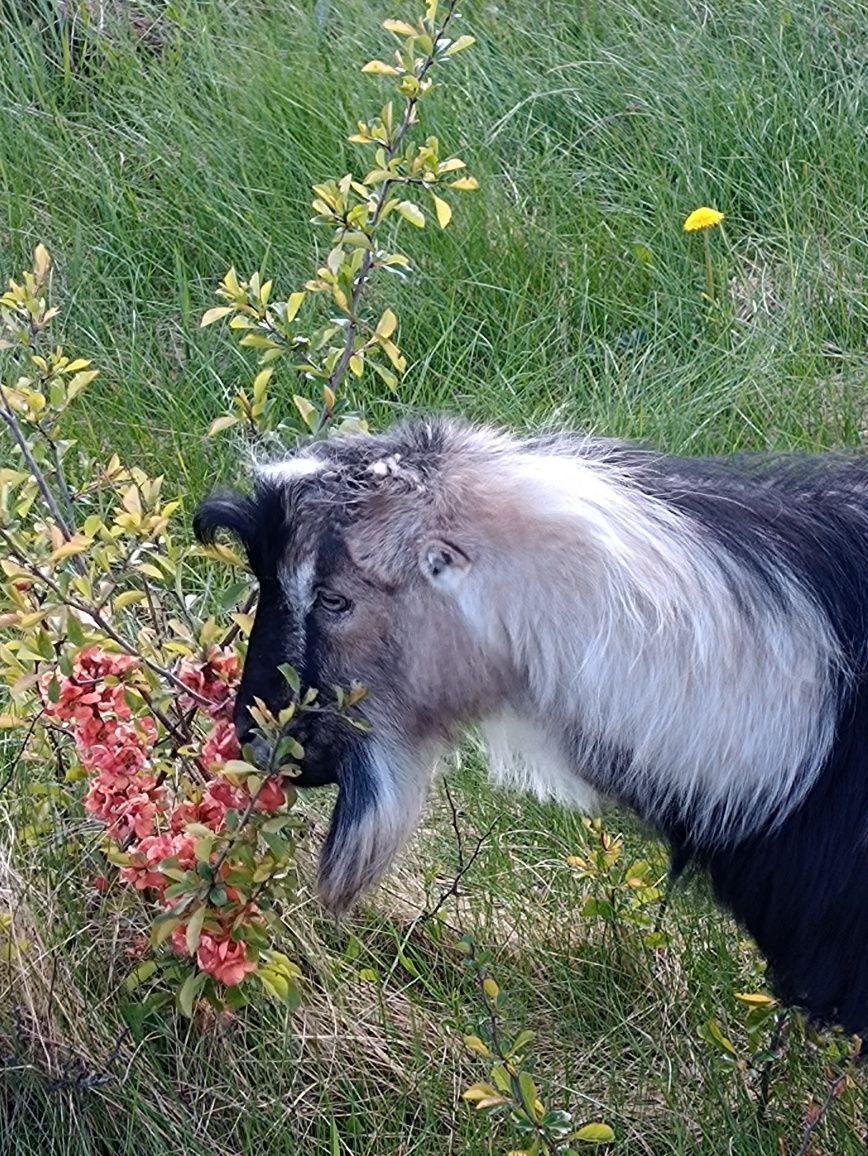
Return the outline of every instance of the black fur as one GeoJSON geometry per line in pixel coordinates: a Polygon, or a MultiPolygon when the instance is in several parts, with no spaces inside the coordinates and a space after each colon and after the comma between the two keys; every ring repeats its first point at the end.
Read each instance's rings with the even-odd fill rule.
{"type": "Polygon", "coordinates": [[[776,826],[773,822],[728,847],[706,847],[691,838],[689,824],[675,818],[663,828],[673,844],[673,865],[679,868],[690,860],[709,871],[716,894],[754,938],[767,959],[774,984],[784,1002],[803,1007],[817,1021],[840,1024],[848,1031],[868,1036],[868,662],[868,460],[790,459],[776,462],[654,459],[636,473],[641,486],[700,524],[721,550],[761,581],[770,599],[778,600],[780,564],[796,578],[831,625],[851,674],[837,685],[838,715],[835,742],[822,772],[798,808],[776,826]]]}

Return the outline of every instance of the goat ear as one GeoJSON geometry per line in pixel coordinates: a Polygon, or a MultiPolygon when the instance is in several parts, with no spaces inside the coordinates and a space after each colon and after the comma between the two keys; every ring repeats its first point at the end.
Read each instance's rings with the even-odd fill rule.
{"type": "Polygon", "coordinates": [[[430,583],[439,589],[452,589],[464,578],[471,568],[471,561],[467,554],[453,543],[439,538],[427,540],[423,545],[418,559],[421,572],[430,583]]]}

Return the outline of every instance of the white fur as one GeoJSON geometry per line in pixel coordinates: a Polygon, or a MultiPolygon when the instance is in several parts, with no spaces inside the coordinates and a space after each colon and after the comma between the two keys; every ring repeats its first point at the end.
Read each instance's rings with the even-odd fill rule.
{"type": "Polygon", "coordinates": [[[301,455],[270,463],[261,463],[256,466],[256,472],[273,483],[279,484],[317,473],[325,467],[323,461],[301,455]]]}
{"type": "Polygon", "coordinates": [[[727,582],[719,548],[691,521],[642,492],[600,456],[592,457],[589,442],[580,455],[502,451],[484,466],[489,493],[502,502],[508,530],[499,549],[475,562],[472,579],[454,592],[470,628],[500,660],[506,654],[523,681],[526,698],[509,721],[494,720],[487,725],[497,772],[532,785],[536,792],[578,802],[583,798],[582,763],[590,777],[600,750],[616,750],[627,756],[626,779],[620,779],[650,820],[667,808],[690,817],[691,833],[710,841],[744,833],[791,810],[811,787],[833,740],[836,706],[834,680],[841,663],[829,622],[786,571],[780,573],[785,605],[773,606],[748,571],[736,575],[743,611],[727,582]],[[566,760],[569,742],[580,759],[571,776],[566,760]]]}
{"type": "Polygon", "coordinates": [[[492,777],[496,782],[532,793],[542,800],[551,799],[571,804],[586,815],[596,815],[601,811],[604,799],[597,790],[580,776],[580,771],[558,747],[549,731],[535,723],[507,712],[487,720],[482,726],[492,777]]]}

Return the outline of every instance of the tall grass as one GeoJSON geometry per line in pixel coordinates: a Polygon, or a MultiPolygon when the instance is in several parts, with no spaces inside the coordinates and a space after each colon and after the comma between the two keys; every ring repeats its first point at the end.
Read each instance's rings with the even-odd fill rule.
{"type": "MultiPolygon", "coordinates": [[[[693,453],[764,447],[818,449],[861,444],[866,402],[865,15],[856,0],[727,3],[468,0],[464,15],[479,43],[431,107],[432,129],[466,155],[483,188],[461,200],[453,228],[414,236],[418,279],[394,297],[411,369],[402,394],[363,399],[376,425],[406,410],[445,408],[522,427],[556,419],[693,453]],[[681,233],[683,216],[702,203],[727,214],[713,241],[722,313],[709,310],[700,242],[681,233]]],[[[789,1049],[775,1071],[778,1094],[764,1120],[696,1030],[712,1016],[737,1038],[741,1020],[732,992],[762,983],[752,950],[696,883],[676,891],[664,919],[674,947],[649,955],[632,936],[579,917],[585,891],[565,862],[583,836],[572,814],[490,792],[471,751],[456,773],[468,837],[498,823],[442,926],[413,920],[456,870],[447,809],[438,791],[417,841],[387,885],[339,929],[324,921],[307,895],[286,915],[287,937],[306,969],[307,1001],[296,1017],[259,1006],[235,1020],[188,1027],[124,991],[137,928],[110,894],[97,904],[60,833],[51,845],[12,838],[16,801],[32,788],[7,752],[11,778],[0,798],[0,910],[18,896],[29,921],[27,956],[0,968],[0,1152],[16,1156],[294,1153],[490,1153],[511,1145],[457,1099],[481,1069],[459,1044],[481,1011],[451,947],[454,927],[469,928],[494,949],[511,1023],[538,1031],[538,1080],[581,1119],[605,1119],[616,1129],[618,1154],[797,1152],[808,1097],[824,1098],[822,1053],[807,1044],[789,1049]]],[[[229,442],[206,442],[202,431],[249,369],[236,351],[196,324],[226,266],[267,268],[287,290],[309,275],[318,238],[308,222],[311,182],[347,170],[354,154],[344,138],[359,113],[377,108],[378,86],[356,69],[379,45],[379,19],[407,7],[361,0],[278,5],[252,0],[195,0],[133,5],[146,38],[118,22],[101,50],[48,24],[49,0],[0,3],[0,269],[13,273],[41,239],[58,259],[65,342],[95,357],[104,374],[81,411],[81,440],[163,473],[192,502],[219,477],[238,472],[229,442]]],[[[849,1091],[816,1136],[817,1153],[861,1153],[860,1103],[849,1091]]],[[[310,803],[315,844],[327,803],[310,803]]],[[[646,836],[626,825],[637,854],[646,836]]]]}

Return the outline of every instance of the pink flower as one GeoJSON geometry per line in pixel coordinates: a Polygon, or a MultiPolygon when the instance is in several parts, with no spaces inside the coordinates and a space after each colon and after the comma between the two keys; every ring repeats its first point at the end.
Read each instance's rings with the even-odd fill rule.
{"type": "Polygon", "coordinates": [[[103,772],[94,778],[84,800],[85,811],[106,822],[108,833],[119,842],[134,834],[139,839],[153,833],[156,817],[164,807],[164,792],[153,777],[131,778],[103,772]]]}
{"type": "Polygon", "coordinates": [[[219,938],[207,932],[202,933],[196,954],[197,964],[201,970],[209,974],[228,987],[234,986],[240,983],[246,975],[255,970],[256,964],[247,958],[247,946],[242,942],[236,942],[227,936],[219,938]]]}
{"type": "Polygon", "coordinates": [[[182,924],[174,929],[171,935],[170,942],[171,948],[177,955],[182,956],[189,954],[187,949],[186,938],[186,925],[182,924]]]}
{"type": "MultiPolygon", "coordinates": [[[[206,708],[213,717],[225,716],[229,713],[234,689],[240,679],[241,670],[238,656],[233,652],[213,645],[209,650],[205,659],[188,657],[182,660],[178,672],[179,681],[201,700],[206,700],[210,705],[206,708]]],[[[197,704],[190,698],[184,698],[181,703],[184,710],[197,704]]]]}
{"type": "Polygon", "coordinates": [[[195,841],[185,834],[164,834],[148,835],[141,839],[131,856],[133,863],[129,866],[121,869],[120,876],[123,881],[131,883],[138,890],[152,889],[162,896],[171,880],[159,870],[160,864],[168,859],[175,859],[181,870],[192,870],[195,866],[195,841]]]}
{"type": "MultiPolygon", "coordinates": [[[[228,933],[217,935],[204,930],[200,935],[199,943],[196,952],[197,967],[228,987],[234,986],[240,983],[246,975],[255,970],[256,964],[247,958],[247,947],[245,943],[232,940],[228,933]]],[[[173,951],[181,957],[189,954],[186,941],[186,925],[181,925],[172,932],[170,943],[173,951]]]]}
{"type": "Polygon", "coordinates": [[[257,798],[256,809],[265,812],[272,812],[276,811],[285,804],[286,800],[284,789],[279,779],[271,776],[263,785],[257,798]]]}
{"type": "Polygon", "coordinates": [[[224,808],[223,817],[225,821],[225,811],[230,809],[238,811],[243,811],[249,803],[249,796],[243,789],[234,786],[224,779],[218,778],[207,785],[206,796],[212,804],[224,808]]]}
{"type": "Polygon", "coordinates": [[[201,759],[206,768],[210,770],[222,763],[240,756],[240,749],[232,722],[227,719],[217,721],[205,742],[202,749],[201,759]]]}
{"type": "Polygon", "coordinates": [[[131,656],[109,654],[96,647],[91,647],[80,653],[74,661],[72,674],[58,677],[54,671],[47,671],[40,678],[39,683],[47,717],[68,721],[88,714],[98,718],[110,713],[121,719],[129,719],[131,712],[124,695],[123,679],[137,664],[131,656]],[[59,688],[57,703],[52,703],[48,688],[56,681],[59,688]],[[108,678],[114,679],[113,685],[105,685],[108,678]]]}

